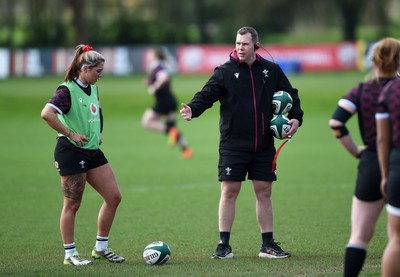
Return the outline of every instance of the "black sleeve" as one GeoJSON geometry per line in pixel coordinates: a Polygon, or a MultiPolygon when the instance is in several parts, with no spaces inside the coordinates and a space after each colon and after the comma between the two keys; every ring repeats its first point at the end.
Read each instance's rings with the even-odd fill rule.
{"type": "Polygon", "coordinates": [[[303,117],[304,113],[301,107],[300,99],[298,95],[298,90],[295,88],[293,88],[288,79],[282,70],[278,64],[279,79],[278,84],[279,82],[279,89],[277,90],[282,90],[288,92],[291,96],[293,100],[293,104],[291,109],[288,114],[289,119],[293,119],[293,118],[298,120],[300,124],[299,126],[301,126],[303,121],[303,117]]]}
{"type": "Polygon", "coordinates": [[[216,68],[213,74],[204,86],[201,91],[197,92],[192,99],[188,105],[189,105],[192,110],[192,118],[198,117],[207,109],[212,107],[215,102],[219,100],[225,91],[223,76],[222,72],[220,68],[216,68]]]}
{"type": "Polygon", "coordinates": [[[99,111],[100,113],[100,125],[101,123],[100,127],[101,125],[100,133],[104,132],[103,131],[104,121],[101,107],[99,111]]]}
{"type": "MultiPolygon", "coordinates": [[[[100,115],[100,133],[104,132],[103,131],[104,123],[104,119],[102,111],[101,104],[100,105],[99,111],[100,115]]],[[[100,104],[99,90],[96,84],[97,92],[97,96],[100,104]]]]}
{"type": "Polygon", "coordinates": [[[301,126],[303,121],[303,117],[304,113],[300,105],[300,99],[298,95],[298,90],[294,88],[289,89],[288,87],[287,91],[291,96],[293,100],[293,105],[291,109],[288,114],[288,116],[291,120],[293,118],[298,120],[300,124],[299,126],[301,126]]]}

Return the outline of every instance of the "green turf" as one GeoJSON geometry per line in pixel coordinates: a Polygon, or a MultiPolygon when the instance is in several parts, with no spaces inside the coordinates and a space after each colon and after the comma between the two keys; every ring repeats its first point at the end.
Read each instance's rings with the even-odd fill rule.
{"type": "MultiPolygon", "coordinates": [[[[119,77],[106,76],[98,82],[105,118],[104,143],[102,148],[115,171],[123,197],[110,237],[110,246],[127,259],[123,264],[97,263],[93,266],[79,268],[62,266],[63,250],[58,226],[62,202],[59,177],[53,165],[53,151],[55,143],[55,134],[40,117],[40,111],[63,78],[53,77],[34,79],[17,78],[0,81],[0,174],[1,178],[0,215],[0,276],[7,276],[117,276],[342,276],[343,252],[350,233],[350,207],[357,161],[344,151],[332,136],[327,124],[338,99],[364,77],[364,73],[333,73],[305,74],[290,77],[293,86],[299,88],[305,114],[304,123],[291,142],[284,147],[278,161],[278,180],[274,185],[273,196],[275,219],[275,236],[285,250],[292,252],[293,257],[283,260],[265,260],[257,257],[261,239],[255,217],[255,201],[250,182],[245,182],[238,200],[236,218],[230,239],[236,258],[223,261],[209,259],[218,241],[217,210],[219,195],[219,184],[217,180],[218,103],[199,118],[187,123],[180,118],[178,124],[193,148],[194,156],[192,160],[183,160],[178,150],[167,148],[165,136],[142,129],[140,123],[141,114],[153,102],[144,89],[143,76],[119,77]],[[143,248],[154,240],[163,240],[170,245],[172,254],[170,261],[165,266],[147,266],[142,257],[143,248]]],[[[97,213],[102,201],[96,192],[88,186],[76,221],[76,244],[82,257],[88,257],[95,242],[97,213]]],[[[386,218],[384,214],[378,224],[375,237],[370,245],[362,276],[376,276],[380,274],[380,258],[386,242],[386,218]]],[[[180,100],[187,102],[202,86],[209,76],[174,76],[173,86],[180,100]]],[[[355,118],[348,125],[359,142],[355,118]]]]}

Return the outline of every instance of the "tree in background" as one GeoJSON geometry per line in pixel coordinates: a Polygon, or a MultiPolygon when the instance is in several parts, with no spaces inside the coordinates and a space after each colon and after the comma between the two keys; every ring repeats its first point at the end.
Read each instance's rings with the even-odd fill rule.
{"type": "Polygon", "coordinates": [[[71,22],[74,30],[75,36],[75,40],[73,44],[77,45],[84,42],[88,43],[92,43],[91,42],[88,38],[88,25],[90,21],[87,16],[86,11],[86,5],[88,1],[82,0],[67,0],[68,4],[72,10],[72,14],[73,14],[71,22]]]}
{"type": "Polygon", "coordinates": [[[261,38],[268,41],[272,37],[274,42],[284,42],[293,41],[294,34],[304,38],[304,42],[309,42],[310,34],[320,32],[324,40],[338,41],[343,40],[355,40],[361,37],[371,40],[390,35],[395,37],[400,31],[398,17],[396,13],[400,5],[398,0],[354,0],[310,0],[306,1],[294,0],[267,1],[245,0],[199,0],[193,1],[179,0],[21,0],[0,0],[0,46],[15,47],[50,46],[70,46],[82,43],[109,45],[207,43],[232,43],[232,31],[246,25],[251,25],[259,31],[261,38]],[[361,26],[373,26],[373,30],[368,34],[358,32],[361,26]],[[336,30],[336,34],[329,37],[329,30],[336,30]]]}
{"type": "Polygon", "coordinates": [[[358,28],[362,22],[367,22],[375,26],[376,30],[374,39],[378,39],[382,37],[389,36],[389,27],[390,23],[389,18],[390,10],[390,6],[393,5],[399,4],[398,1],[382,0],[378,1],[370,0],[333,0],[332,2],[337,8],[341,19],[342,31],[342,40],[349,41],[353,41],[359,39],[358,28]]]}

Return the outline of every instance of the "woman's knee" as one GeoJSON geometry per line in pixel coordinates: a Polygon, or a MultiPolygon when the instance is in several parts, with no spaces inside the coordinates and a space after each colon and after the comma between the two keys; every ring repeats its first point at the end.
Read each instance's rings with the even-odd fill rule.
{"type": "Polygon", "coordinates": [[[147,109],[149,110],[146,110],[142,117],[141,122],[143,128],[145,128],[149,129],[151,125],[151,124],[154,120],[155,119],[155,115],[152,109],[147,109]]]}
{"type": "Polygon", "coordinates": [[[122,200],[122,196],[120,192],[119,192],[108,196],[107,198],[106,196],[105,202],[107,203],[111,206],[116,208],[118,207],[122,200]]]}
{"type": "Polygon", "coordinates": [[[118,195],[116,195],[115,200],[115,202],[117,206],[121,203],[122,199],[122,197],[121,193],[118,193],[118,195]]]}
{"type": "Polygon", "coordinates": [[[149,127],[150,121],[148,117],[144,116],[143,116],[141,120],[141,123],[142,127],[148,129],[149,127]]]}
{"type": "Polygon", "coordinates": [[[76,213],[79,209],[81,204],[81,202],[80,200],[76,200],[67,198],[65,198],[64,203],[64,209],[67,210],[68,210],[73,213],[76,214],[76,213]]]}

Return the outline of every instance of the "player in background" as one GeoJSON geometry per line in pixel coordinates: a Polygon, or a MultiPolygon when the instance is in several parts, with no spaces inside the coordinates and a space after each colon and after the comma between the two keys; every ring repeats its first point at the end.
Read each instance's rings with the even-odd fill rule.
{"type": "Polygon", "coordinates": [[[224,259],[233,258],[233,253],[230,244],[230,236],[235,214],[236,200],[241,189],[242,183],[247,178],[251,180],[256,199],[256,215],[260,230],[262,243],[258,255],[262,258],[288,258],[291,254],[283,250],[274,239],[273,230],[272,184],[276,179],[276,174],[273,168],[273,160],[275,153],[274,140],[270,128],[270,121],[272,117],[272,99],[274,92],[282,90],[289,92],[293,100],[293,106],[289,113],[291,129],[287,135],[293,136],[302,122],[303,115],[297,89],[293,88],[280,66],[263,58],[255,52],[259,46],[257,31],[251,27],[241,27],[236,34],[236,48],[231,53],[227,62],[216,68],[213,74],[200,92],[196,93],[189,104],[182,103],[181,115],[186,121],[201,115],[206,109],[211,108],[216,101],[220,101],[220,134],[218,176],[221,186],[221,193],[218,212],[220,240],[211,258],[224,259]]]}
{"type": "MultiPolygon", "coordinates": [[[[381,191],[386,199],[387,203],[386,207],[388,219],[388,233],[389,239],[382,258],[382,268],[381,272],[383,277],[400,276],[400,107],[400,77],[398,77],[386,86],[379,98],[379,102],[378,111],[376,115],[377,129],[377,142],[379,162],[382,176],[381,187],[381,191]]],[[[393,60],[399,67],[400,59],[400,49],[398,49],[397,55],[393,55],[393,60]]]]}
{"type": "Polygon", "coordinates": [[[108,247],[109,234],[116,212],[117,208],[121,201],[121,196],[115,176],[104,154],[99,148],[102,142],[102,133],[103,122],[102,113],[98,96],[98,89],[95,83],[102,77],[105,60],[103,56],[88,45],[77,45],[73,59],[68,69],[63,83],[59,85],[54,96],[50,99],[41,112],[41,116],[51,128],[58,132],[57,141],[54,153],[56,167],[61,177],[61,184],[64,195],[64,201],[60,219],[60,229],[65,251],[64,265],[85,266],[93,261],[82,258],[76,249],[74,235],[74,231],[76,214],[81,204],[86,181],[101,195],[104,200],[98,215],[97,236],[92,255],[93,259],[102,259],[118,263],[124,262],[124,258],[112,252],[108,247]]]}
{"type": "Polygon", "coordinates": [[[168,143],[170,147],[174,147],[177,144],[179,144],[184,158],[188,159],[192,157],[192,152],[183,136],[176,126],[177,114],[177,101],[171,89],[171,77],[167,65],[167,56],[165,51],[161,47],[156,47],[149,50],[146,57],[147,59],[147,68],[149,73],[147,83],[148,89],[148,93],[155,97],[155,105],[145,111],[142,117],[142,126],[147,129],[166,134],[168,135],[168,143]]]}
{"type": "Polygon", "coordinates": [[[391,38],[385,38],[376,43],[373,50],[372,59],[373,68],[371,76],[365,81],[358,84],[347,93],[343,98],[339,100],[337,108],[329,121],[329,124],[333,131],[334,135],[344,148],[354,157],[359,159],[358,172],[354,194],[352,201],[351,216],[351,235],[345,250],[344,265],[344,276],[357,276],[362,269],[366,257],[367,247],[373,236],[377,220],[383,208],[384,200],[380,190],[380,184],[381,178],[376,147],[376,130],[375,115],[378,105],[378,99],[384,87],[387,83],[395,78],[399,65],[399,60],[394,58],[399,54],[400,46],[399,41],[391,38]],[[359,124],[363,145],[360,146],[355,143],[346,127],[346,122],[358,112],[359,124]]]}

